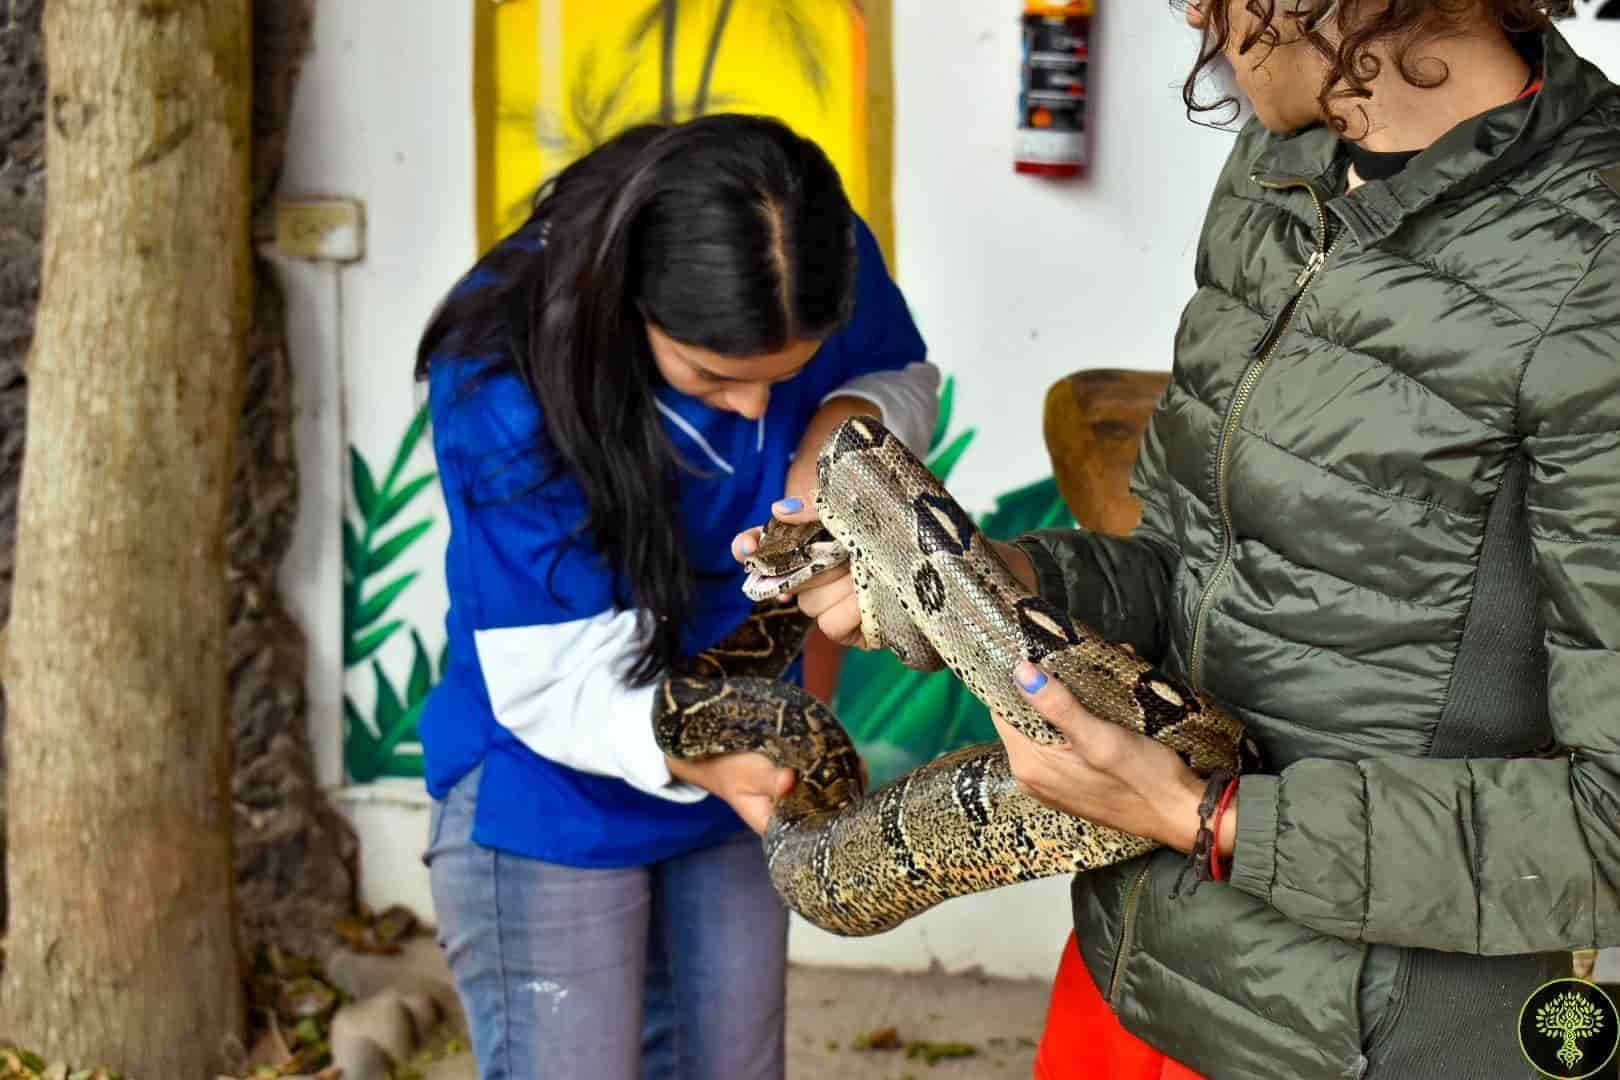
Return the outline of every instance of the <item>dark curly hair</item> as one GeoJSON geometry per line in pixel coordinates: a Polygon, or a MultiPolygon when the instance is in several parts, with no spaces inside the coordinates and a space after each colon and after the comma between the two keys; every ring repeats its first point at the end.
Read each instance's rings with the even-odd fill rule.
{"type": "MultiPolygon", "coordinates": [[[[1365,99],[1371,97],[1370,84],[1382,73],[1383,62],[1373,49],[1393,45],[1389,54],[1409,84],[1426,89],[1443,84],[1449,74],[1442,63],[1425,61],[1415,50],[1486,15],[1509,33],[1535,32],[1549,27],[1552,20],[1573,14],[1573,0],[1286,0],[1240,0],[1256,22],[1237,43],[1242,56],[1257,48],[1270,50],[1302,39],[1324,59],[1327,70],[1317,99],[1335,129],[1344,134],[1347,124],[1328,108],[1334,99],[1365,99]]],[[[1238,105],[1230,95],[1212,102],[1199,101],[1196,85],[1207,68],[1223,55],[1233,35],[1230,11],[1239,0],[1205,2],[1206,25],[1198,58],[1183,87],[1183,99],[1191,116],[1238,105]]],[[[1185,11],[1190,0],[1171,0],[1174,9],[1185,11]]]]}

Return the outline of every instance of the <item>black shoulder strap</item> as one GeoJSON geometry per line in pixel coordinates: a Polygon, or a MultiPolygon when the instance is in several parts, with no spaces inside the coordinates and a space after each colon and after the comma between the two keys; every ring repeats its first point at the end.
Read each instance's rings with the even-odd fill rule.
{"type": "MultiPolygon", "coordinates": [[[[1525,502],[1528,478],[1528,460],[1519,454],[1510,461],[1488,516],[1474,592],[1445,705],[1427,753],[1436,758],[1514,756],[1531,750],[1550,739],[1546,699],[1546,655],[1525,502]]],[[[1412,948],[1401,955],[1397,994],[1417,1003],[1446,1002],[1445,1009],[1419,1008],[1375,1043],[1368,1054],[1367,1080],[1442,1075],[1463,1078],[1530,1077],[1532,1070],[1518,1071],[1517,1015],[1526,997],[1536,987],[1571,970],[1568,952],[1488,957],[1412,948]],[[1467,1015],[1472,1022],[1470,1039],[1461,1045],[1443,1035],[1446,1016],[1467,1015]]]]}

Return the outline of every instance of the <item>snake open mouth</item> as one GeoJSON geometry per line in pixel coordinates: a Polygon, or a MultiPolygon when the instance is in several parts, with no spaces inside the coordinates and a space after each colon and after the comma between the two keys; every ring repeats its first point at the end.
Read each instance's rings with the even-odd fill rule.
{"type": "Polygon", "coordinates": [[[791,573],[783,574],[767,574],[755,570],[749,572],[743,587],[745,593],[751,596],[778,595],[790,587],[790,583],[796,575],[791,573]]]}
{"type": "Polygon", "coordinates": [[[844,550],[824,527],[814,526],[797,526],[801,532],[809,533],[786,550],[765,548],[748,559],[744,565],[748,572],[743,588],[744,593],[756,601],[772,599],[796,588],[817,575],[846,561],[844,550]]]}

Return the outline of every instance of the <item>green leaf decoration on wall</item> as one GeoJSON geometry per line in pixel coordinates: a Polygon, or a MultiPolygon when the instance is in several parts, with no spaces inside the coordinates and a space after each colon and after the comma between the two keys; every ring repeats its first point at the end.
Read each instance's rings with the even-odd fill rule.
{"type": "Polygon", "coordinates": [[[448,662],[448,645],[441,649],[435,665],[417,629],[409,628],[414,652],[403,695],[376,655],[383,645],[407,627],[403,619],[386,617],[399,597],[421,576],[418,570],[390,573],[390,569],[433,527],[434,519],[427,515],[398,528],[400,516],[437,480],[433,471],[404,481],[406,467],[426,431],[430,419],[426,404],[419,408],[402,437],[380,486],[373,469],[356,447],[349,447],[351,492],[358,521],[346,517],[343,526],[344,579],[343,584],[344,670],[369,664],[376,689],[374,709],[368,718],[345,693],[344,765],[352,782],[366,783],[384,776],[420,778],[423,774],[417,726],[422,705],[448,662]]]}

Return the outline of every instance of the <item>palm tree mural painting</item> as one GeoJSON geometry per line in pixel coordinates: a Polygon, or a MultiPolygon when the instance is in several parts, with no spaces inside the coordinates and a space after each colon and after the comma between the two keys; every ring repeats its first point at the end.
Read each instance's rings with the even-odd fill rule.
{"type": "MultiPolygon", "coordinates": [[[[693,0],[652,0],[631,24],[622,46],[623,65],[617,71],[603,71],[600,49],[592,45],[581,52],[576,72],[566,91],[566,121],[553,110],[541,108],[533,119],[539,144],[565,162],[583,156],[623,129],[643,122],[671,123],[748,104],[745,99],[716,90],[720,56],[728,30],[747,20],[755,20],[792,54],[798,74],[818,104],[825,104],[829,80],[822,35],[811,13],[811,5],[828,0],[723,0],[704,6],[693,0]],[[655,40],[658,52],[659,90],[657,103],[632,101],[632,76],[646,61],[655,40]],[[677,62],[679,41],[692,32],[703,35],[703,57],[695,82],[683,87],[677,62]]],[[[520,223],[530,208],[527,200],[506,209],[508,228],[520,223]]],[[[837,0],[859,15],[862,9],[859,0],[837,0]]],[[[503,120],[525,119],[508,115],[503,120]]]]}
{"type": "MultiPolygon", "coordinates": [[[[664,123],[707,114],[711,106],[715,72],[725,34],[735,12],[739,18],[750,17],[764,20],[793,54],[801,75],[819,101],[825,99],[828,78],[823,57],[825,52],[820,35],[809,14],[808,5],[815,0],[720,0],[709,22],[704,57],[699,78],[686,110],[680,107],[675,58],[683,6],[679,0],[655,0],[633,24],[626,43],[634,66],[655,29],[660,32],[661,92],[657,116],[664,123]]],[[[690,12],[693,0],[688,0],[684,7],[690,12]]],[[[692,24],[699,21],[689,16],[686,21],[692,24]]],[[[858,13],[859,3],[849,4],[858,13]]]]}

